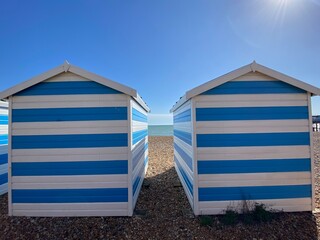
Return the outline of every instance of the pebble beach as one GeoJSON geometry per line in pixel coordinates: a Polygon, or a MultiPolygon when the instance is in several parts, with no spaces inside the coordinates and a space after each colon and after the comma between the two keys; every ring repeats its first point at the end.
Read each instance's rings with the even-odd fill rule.
{"type": "MultiPolygon", "coordinates": [[[[318,239],[320,231],[320,213],[303,212],[299,213],[278,213],[278,217],[270,222],[248,225],[241,223],[234,226],[228,226],[221,223],[218,217],[213,217],[213,223],[209,226],[201,226],[199,217],[194,216],[188,202],[175,171],[173,161],[173,137],[149,137],[149,166],[143,186],[141,190],[133,217],[111,217],[47,218],[25,217],[7,217],[7,195],[0,196],[0,239],[121,239],[300,239],[318,239]]],[[[315,172],[316,205],[320,210],[320,196],[319,192],[320,172],[320,133],[314,133],[314,140],[315,172]]]]}

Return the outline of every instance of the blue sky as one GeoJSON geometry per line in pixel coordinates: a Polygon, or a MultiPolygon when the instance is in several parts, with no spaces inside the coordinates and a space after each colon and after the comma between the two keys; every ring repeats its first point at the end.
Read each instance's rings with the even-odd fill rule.
{"type": "MultiPolygon", "coordinates": [[[[64,1],[60,0],[12,1],[1,1],[0,14],[0,91],[19,83],[63,63],[66,58],[70,63],[129,86],[136,89],[152,109],[151,123],[169,124],[172,118],[167,114],[174,103],[188,90],[214,78],[254,61],[316,86],[320,87],[320,0],[222,0],[142,0],[64,1]]],[[[313,114],[320,114],[320,101],[318,96],[313,102],[313,114]]]]}

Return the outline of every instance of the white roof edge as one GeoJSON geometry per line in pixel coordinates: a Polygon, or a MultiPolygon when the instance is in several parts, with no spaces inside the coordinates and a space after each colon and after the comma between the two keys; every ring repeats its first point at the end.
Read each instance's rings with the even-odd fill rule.
{"type": "Polygon", "coordinates": [[[64,64],[59,66],[41,74],[30,79],[12,87],[0,93],[0,99],[5,99],[14,94],[32,86],[45,80],[59,74],[64,71],[64,64]]]}
{"type": "Polygon", "coordinates": [[[303,82],[294,78],[281,73],[275,70],[268,68],[253,61],[252,63],[239,68],[205,83],[186,92],[186,94],[171,108],[170,112],[174,111],[191,98],[211,89],[223,84],[231,80],[250,72],[259,72],[299,88],[311,93],[313,95],[320,96],[320,89],[309,84],[303,82]]]}
{"type": "Polygon", "coordinates": [[[90,72],[83,69],[79,67],[72,65],[66,61],[61,65],[28,80],[10,88],[0,93],[0,99],[5,99],[14,94],[52,77],[64,72],[71,72],[78,75],[82,76],[96,82],[124,93],[134,98],[140,100],[136,100],[148,111],[150,111],[145,102],[139,96],[136,90],[106,78],[90,72]]]}
{"type": "Polygon", "coordinates": [[[182,96],[175,104],[170,110],[170,113],[174,112],[176,110],[186,102],[190,99],[187,99],[186,94],[182,96]]]}
{"type": "Polygon", "coordinates": [[[311,93],[313,95],[320,95],[320,88],[318,88],[307,83],[303,82],[299,80],[289,76],[277,71],[264,66],[259,64],[255,64],[254,68],[255,70],[264,74],[272,77],[279,80],[287,83],[296,87],[304,90],[311,93]]]}
{"type": "Polygon", "coordinates": [[[150,109],[147,105],[142,99],[140,95],[138,93],[137,97],[133,97],[134,100],[143,108],[149,113],[150,111],[150,109]]]}

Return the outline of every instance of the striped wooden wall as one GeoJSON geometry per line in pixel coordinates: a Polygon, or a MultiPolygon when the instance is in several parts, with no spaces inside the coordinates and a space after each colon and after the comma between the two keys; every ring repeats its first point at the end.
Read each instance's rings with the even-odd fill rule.
{"type": "Polygon", "coordinates": [[[1,195],[7,192],[8,188],[8,105],[6,102],[0,101],[0,195],[1,195]]]}
{"type": "Polygon", "coordinates": [[[196,123],[197,169],[199,192],[198,214],[219,214],[229,206],[240,206],[243,200],[248,200],[252,202],[261,202],[273,208],[288,211],[310,211],[312,207],[312,184],[308,100],[308,94],[303,90],[256,72],[245,75],[239,78],[207,91],[193,99],[195,106],[196,123]]]}
{"type": "Polygon", "coordinates": [[[174,156],[175,166],[176,170],[191,206],[193,207],[194,203],[194,197],[193,199],[194,190],[193,192],[194,184],[194,171],[193,154],[192,135],[193,131],[192,130],[193,126],[192,119],[192,112],[191,101],[189,101],[184,104],[177,110],[173,113],[174,127],[174,156]]]}
{"type": "Polygon", "coordinates": [[[71,73],[63,73],[59,75],[20,92],[12,97],[12,124],[11,183],[12,192],[10,198],[9,214],[28,216],[123,216],[128,215],[128,111],[129,97],[117,91],[71,73]]]}
{"type": "Polygon", "coordinates": [[[131,100],[131,106],[132,116],[131,115],[132,122],[131,124],[132,128],[132,141],[131,145],[132,157],[132,185],[133,205],[133,209],[134,209],[144,178],[148,165],[148,132],[147,113],[142,107],[133,100],[131,100]]]}

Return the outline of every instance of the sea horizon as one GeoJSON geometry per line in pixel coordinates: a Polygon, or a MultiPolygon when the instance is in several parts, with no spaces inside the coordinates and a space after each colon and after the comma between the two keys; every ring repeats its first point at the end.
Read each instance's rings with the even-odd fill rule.
{"type": "Polygon", "coordinates": [[[148,125],[148,132],[149,136],[173,136],[173,125],[148,125]]]}

